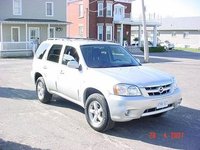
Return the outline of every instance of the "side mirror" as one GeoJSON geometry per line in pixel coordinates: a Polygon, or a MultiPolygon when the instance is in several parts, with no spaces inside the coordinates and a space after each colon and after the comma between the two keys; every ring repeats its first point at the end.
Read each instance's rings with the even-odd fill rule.
{"type": "Polygon", "coordinates": [[[70,68],[79,69],[79,65],[80,66],[77,61],[73,60],[71,62],[70,60],[67,64],[68,67],[70,68]]]}
{"type": "Polygon", "coordinates": [[[64,53],[63,60],[64,61],[70,61],[75,59],[70,55],[66,54],[65,55],[64,53]]]}

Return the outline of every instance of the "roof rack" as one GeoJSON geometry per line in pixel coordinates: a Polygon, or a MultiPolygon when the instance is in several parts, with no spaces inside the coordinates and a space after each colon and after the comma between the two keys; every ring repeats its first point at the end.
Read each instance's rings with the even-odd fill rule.
{"type": "Polygon", "coordinates": [[[79,40],[77,39],[84,40],[97,40],[99,39],[91,38],[86,38],[72,37],[63,37],[59,38],[49,38],[46,40],[68,40],[66,39],[75,40],[79,40]]]}

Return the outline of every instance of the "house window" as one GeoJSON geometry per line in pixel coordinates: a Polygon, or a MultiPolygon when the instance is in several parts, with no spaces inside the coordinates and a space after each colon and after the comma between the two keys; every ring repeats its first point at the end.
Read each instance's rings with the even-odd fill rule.
{"type": "Polygon", "coordinates": [[[97,36],[98,40],[103,40],[103,25],[98,25],[98,30],[97,28],[98,36],[98,38],[97,36]]]}
{"type": "Polygon", "coordinates": [[[188,38],[189,34],[189,32],[184,32],[183,34],[183,38],[188,38]]]}
{"type": "Polygon", "coordinates": [[[107,27],[106,25],[106,41],[112,41],[112,26],[108,25],[107,27]]]}
{"type": "Polygon", "coordinates": [[[115,8],[115,12],[114,10],[115,14],[115,15],[119,15],[119,16],[123,15],[123,7],[118,7],[120,6],[116,7],[115,8]]]}
{"type": "Polygon", "coordinates": [[[84,16],[83,13],[83,4],[80,4],[79,7],[79,17],[83,17],[84,16]]]}
{"type": "Polygon", "coordinates": [[[20,27],[11,27],[11,41],[14,42],[19,42],[20,40],[20,27]]]}
{"type": "Polygon", "coordinates": [[[104,3],[100,2],[98,4],[98,16],[103,16],[103,4],[104,3]]]}
{"type": "Polygon", "coordinates": [[[107,3],[106,16],[108,17],[112,17],[112,3],[107,3]]]}
{"type": "Polygon", "coordinates": [[[22,15],[22,0],[13,0],[13,15],[22,15]]]}
{"type": "Polygon", "coordinates": [[[83,26],[81,24],[79,27],[79,36],[82,37],[83,37],[83,26]]]}
{"type": "Polygon", "coordinates": [[[55,38],[55,27],[50,27],[49,32],[49,38],[55,38]]]}
{"type": "Polygon", "coordinates": [[[46,2],[46,16],[53,16],[54,11],[53,13],[54,10],[53,9],[53,2],[46,2]]]}

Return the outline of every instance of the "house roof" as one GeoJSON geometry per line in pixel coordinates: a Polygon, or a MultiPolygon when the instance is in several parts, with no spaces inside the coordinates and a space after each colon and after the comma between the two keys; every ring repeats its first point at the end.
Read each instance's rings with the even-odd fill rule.
{"type": "Polygon", "coordinates": [[[181,17],[177,18],[163,18],[162,21],[162,25],[157,29],[160,30],[200,30],[200,17],[181,17]]]}
{"type": "Polygon", "coordinates": [[[42,24],[48,24],[46,23],[55,24],[69,24],[70,22],[63,21],[50,19],[32,19],[18,18],[8,18],[6,19],[2,22],[9,23],[35,23],[39,24],[37,23],[42,24]]]}

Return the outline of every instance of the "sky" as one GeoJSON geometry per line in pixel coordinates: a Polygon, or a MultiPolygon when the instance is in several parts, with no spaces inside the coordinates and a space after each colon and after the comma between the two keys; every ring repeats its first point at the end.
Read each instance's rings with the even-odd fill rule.
{"type": "MultiPolygon", "coordinates": [[[[144,0],[144,1],[146,8],[146,14],[153,13],[151,14],[156,13],[154,14],[159,15],[163,18],[168,17],[187,17],[196,16],[200,16],[200,0],[144,0]]],[[[141,13],[141,0],[135,0],[133,3],[133,15],[135,16],[139,16],[141,13]]]]}

